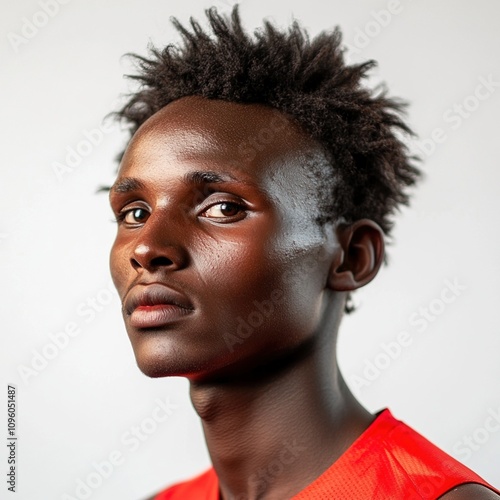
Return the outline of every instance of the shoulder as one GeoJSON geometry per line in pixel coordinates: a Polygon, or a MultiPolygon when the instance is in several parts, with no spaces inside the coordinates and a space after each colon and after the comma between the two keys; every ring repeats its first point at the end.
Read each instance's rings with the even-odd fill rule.
{"type": "Polygon", "coordinates": [[[457,486],[440,497],[439,500],[500,500],[500,495],[483,485],[474,483],[470,483],[457,486]]]}
{"type": "Polygon", "coordinates": [[[500,500],[499,492],[473,471],[449,455],[403,422],[395,419],[389,414],[388,423],[394,423],[393,427],[385,434],[387,445],[399,466],[401,466],[410,477],[421,477],[420,490],[431,490],[437,499],[444,500],[500,500]],[[422,476],[421,470],[429,471],[428,475],[422,476]]]}

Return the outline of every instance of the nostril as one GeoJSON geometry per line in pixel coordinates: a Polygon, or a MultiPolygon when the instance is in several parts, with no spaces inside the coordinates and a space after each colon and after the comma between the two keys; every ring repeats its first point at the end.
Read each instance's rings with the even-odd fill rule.
{"type": "Polygon", "coordinates": [[[173,261],[167,257],[163,256],[159,256],[152,259],[151,258],[150,265],[152,267],[156,267],[169,266],[173,264],[173,261]]]}
{"type": "Polygon", "coordinates": [[[152,269],[159,267],[170,266],[173,264],[173,261],[167,257],[163,256],[160,256],[153,258],[147,262],[142,263],[138,260],[134,258],[131,259],[131,264],[134,269],[137,270],[144,267],[152,269]]]}
{"type": "Polygon", "coordinates": [[[130,263],[136,271],[144,269],[152,272],[161,268],[167,268],[171,270],[181,268],[185,266],[187,262],[187,254],[184,248],[167,244],[163,244],[156,242],[152,242],[155,244],[146,244],[141,241],[131,253],[130,258],[130,263]]]}

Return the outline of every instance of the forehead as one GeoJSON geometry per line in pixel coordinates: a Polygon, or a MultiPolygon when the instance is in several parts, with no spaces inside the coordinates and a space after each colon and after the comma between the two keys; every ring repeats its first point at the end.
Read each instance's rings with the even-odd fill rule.
{"type": "Polygon", "coordinates": [[[142,125],[131,140],[124,155],[120,169],[120,176],[149,176],[161,165],[161,174],[169,176],[179,169],[207,167],[211,170],[221,170],[230,171],[250,180],[263,182],[270,177],[275,179],[281,175],[299,182],[301,177],[309,177],[304,165],[304,156],[322,155],[320,146],[285,114],[270,107],[258,104],[243,104],[219,100],[211,100],[196,96],[189,96],[174,101],[157,112],[142,125]]]}

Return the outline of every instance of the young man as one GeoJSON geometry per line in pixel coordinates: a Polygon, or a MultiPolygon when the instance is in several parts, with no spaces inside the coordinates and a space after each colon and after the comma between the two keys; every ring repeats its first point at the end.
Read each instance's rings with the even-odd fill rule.
{"type": "Polygon", "coordinates": [[[350,312],[349,294],[373,280],[384,260],[384,237],[390,234],[392,215],[399,205],[409,203],[406,188],[415,184],[419,174],[397,132],[411,133],[400,117],[401,104],[359,85],[372,63],[350,66],[343,62],[339,32],[323,33],[311,41],[296,22],[285,34],[268,23],[252,38],[242,30],[237,5],[228,20],[212,9],[207,12],[213,33],[211,37],[191,18],[192,32],[174,21],[185,42],[183,46],[152,50],[152,59],[140,58],[140,89],[117,115],[131,125],[132,137],[123,156],[117,178],[110,191],[111,204],[118,220],[118,233],[111,254],[111,273],[122,301],[125,324],[140,369],[150,377],[183,376],[189,379],[191,400],[202,421],[213,468],[195,479],[169,487],[153,499],[437,499],[499,499],[493,487],[392,416],[387,408],[373,416],[352,396],[339,371],[335,356],[336,335],[344,311],[350,312]]]}

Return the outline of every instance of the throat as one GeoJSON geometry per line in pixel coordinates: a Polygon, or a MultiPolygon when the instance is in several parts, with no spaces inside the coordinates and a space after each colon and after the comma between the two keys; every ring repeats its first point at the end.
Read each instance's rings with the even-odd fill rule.
{"type": "Polygon", "coordinates": [[[310,363],[306,361],[294,366],[293,370],[279,372],[269,379],[262,379],[248,383],[241,381],[233,383],[191,384],[191,401],[202,421],[207,446],[225,498],[232,498],[247,494],[246,498],[259,498],[263,492],[255,490],[262,487],[262,477],[269,472],[269,467],[281,470],[272,480],[266,483],[266,496],[272,494],[274,498],[290,498],[326,470],[368,426],[373,416],[359,405],[351,394],[338,372],[320,373],[317,362],[310,363]]]}

